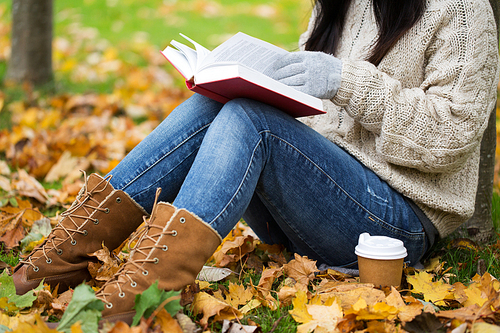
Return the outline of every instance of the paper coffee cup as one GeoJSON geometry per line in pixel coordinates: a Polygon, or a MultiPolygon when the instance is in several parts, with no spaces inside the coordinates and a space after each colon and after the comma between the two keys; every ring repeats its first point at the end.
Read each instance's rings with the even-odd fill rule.
{"type": "Polygon", "coordinates": [[[364,233],[359,236],[358,244],[355,249],[355,253],[358,257],[358,264],[360,279],[360,283],[373,283],[376,287],[389,286],[400,286],[404,259],[408,255],[403,242],[397,239],[384,236],[372,236],[368,233],[364,233]]]}

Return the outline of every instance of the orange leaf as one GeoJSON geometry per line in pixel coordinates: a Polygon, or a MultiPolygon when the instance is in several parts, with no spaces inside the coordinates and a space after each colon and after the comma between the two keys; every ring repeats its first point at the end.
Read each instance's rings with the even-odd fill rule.
{"type": "Polygon", "coordinates": [[[165,309],[161,309],[159,313],[156,315],[155,320],[156,324],[158,324],[163,332],[174,333],[183,333],[183,331],[179,324],[165,309]]]}

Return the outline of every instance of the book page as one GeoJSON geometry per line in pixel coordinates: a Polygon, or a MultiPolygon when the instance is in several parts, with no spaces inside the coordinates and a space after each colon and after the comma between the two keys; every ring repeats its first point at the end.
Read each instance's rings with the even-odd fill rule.
{"type": "Polygon", "coordinates": [[[180,73],[186,80],[193,79],[194,73],[187,59],[183,53],[169,46],[168,46],[161,52],[165,57],[180,73]]]}
{"type": "Polygon", "coordinates": [[[289,52],[272,44],[239,32],[216,48],[203,60],[201,68],[207,66],[211,63],[226,62],[237,62],[262,73],[266,74],[266,72],[277,58],[289,52]]]}
{"type": "Polygon", "coordinates": [[[181,33],[180,34],[180,35],[193,44],[195,48],[197,56],[197,60],[195,69],[201,68],[200,67],[205,57],[209,55],[211,51],[201,45],[190,38],[181,33]]]}
{"type": "Polygon", "coordinates": [[[171,44],[173,46],[184,55],[186,59],[190,65],[193,72],[196,72],[197,66],[197,52],[191,48],[177,41],[173,40],[172,39],[171,44]]]}

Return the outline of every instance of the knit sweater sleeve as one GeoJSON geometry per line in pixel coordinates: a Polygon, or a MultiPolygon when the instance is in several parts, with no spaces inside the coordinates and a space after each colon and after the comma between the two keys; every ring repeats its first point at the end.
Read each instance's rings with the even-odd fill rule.
{"type": "MultiPolygon", "coordinates": [[[[343,59],[342,80],[341,87],[332,102],[345,108],[348,114],[376,136],[376,149],[379,157],[393,164],[414,168],[424,172],[452,172],[460,168],[480,143],[496,98],[496,88],[498,80],[498,48],[495,22],[487,1],[454,0],[446,2],[432,18],[438,22],[426,22],[430,17],[424,17],[421,26],[434,30],[425,49],[425,59],[422,73],[414,73],[423,77],[419,86],[409,87],[366,61],[343,59]]],[[[415,45],[406,45],[403,38],[390,52],[400,52],[397,58],[404,64],[404,52],[411,52],[415,45]]]]}

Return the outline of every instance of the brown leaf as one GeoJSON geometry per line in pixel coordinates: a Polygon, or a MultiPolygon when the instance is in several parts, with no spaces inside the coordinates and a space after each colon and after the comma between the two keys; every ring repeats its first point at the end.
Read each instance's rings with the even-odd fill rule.
{"type": "Polygon", "coordinates": [[[214,254],[213,256],[216,262],[216,266],[220,267],[224,267],[230,263],[238,262],[242,257],[254,250],[254,238],[250,235],[246,236],[238,236],[233,240],[225,241],[221,246],[214,254]]]}
{"type": "Polygon", "coordinates": [[[35,293],[37,297],[33,305],[33,308],[39,309],[41,313],[42,312],[46,309],[50,309],[51,305],[54,300],[54,298],[51,293],[47,290],[40,290],[35,293]]]}
{"type": "Polygon", "coordinates": [[[288,264],[283,265],[284,273],[288,276],[295,279],[296,281],[306,285],[315,278],[314,273],[319,271],[316,266],[316,261],[311,260],[306,256],[301,256],[295,253],[295,259],[291,260],[288,264]]]}
{"type": "Polygon", "coordinates": [[[21,219],[17,219],[17,222],[14,227],[6,232],[5,233],[1,238],[0,236],[0,242],[4,242],[6,247],[8,248],[12,248],[17,246],[21,240],[25,237],[25,231],[23,225],[22,227],[21,219]]]}
{"type": "Polygon", "coordinates": [[[53,300],[51,307],[55,310],[57,310],[63,312],[65,311],[68,305],[72,298],[73,292],[74,291],[70,289],[63,293],[53,300]]]}
{"type": "Polygon", "coordinates": [[[93,253],[89,254],[89,256],[93,256],[97,258],[102,264],[99,266],[94,263],[89,262],[89,272],[96,274],[92,275],[95,280],[100,282],[104,282],[110,279],[118,270],[121,263],[119,259],[115,256],[112,257],[107,247],[103,243],[103,248],[93,253]]]}

